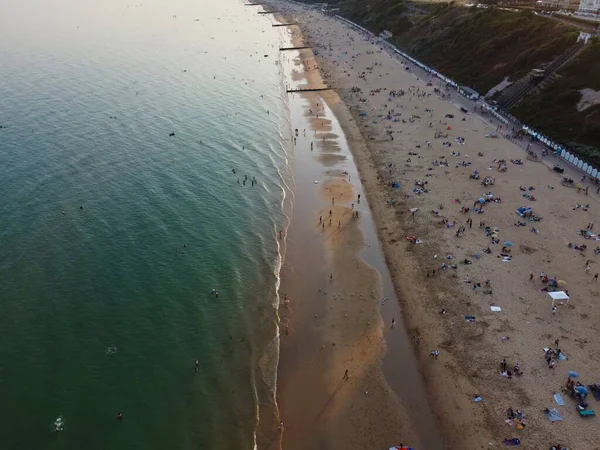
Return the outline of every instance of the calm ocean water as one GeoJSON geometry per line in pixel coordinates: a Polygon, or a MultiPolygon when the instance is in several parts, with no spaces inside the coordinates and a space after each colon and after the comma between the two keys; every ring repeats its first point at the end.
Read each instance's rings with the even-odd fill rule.
{"type": "Polygon", "coordinates": [[[252,449],[257,420],[271,421],[277,356],[276,315],[279,251],[277,232],[286,224],[284,209],[290,176],[286,142],[290,126],[276,48],[282,32],[240,0],[148,0],[136,5],[125,1],[23,0],[5,5],[0,16],[0,340],[0,445],[1,449],[252,449]],[[63,431],[53,431],[58,417],[63,417],[63,431]],[[199,373],[193,376],[195,359],[199,360],[199,373]]]}

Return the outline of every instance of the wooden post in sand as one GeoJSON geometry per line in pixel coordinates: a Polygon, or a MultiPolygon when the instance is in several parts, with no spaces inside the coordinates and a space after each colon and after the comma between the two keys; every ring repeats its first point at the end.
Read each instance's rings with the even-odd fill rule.
{"type": "Polygon", "coordinates": [[[287,89],[286,92],[289,93],[308,92],[316,92],[330,90],[333,88],[325,87],[321,87],[323,88],[312,88],[292,89],[287,89]]]}
{"type": "Polygon", "coordinates": [[[282,47],[278,49],[281,51],[299,50],[305,49],[309,49],[312,47],[308,46],[298,46],[296,47],[282,47]]]}

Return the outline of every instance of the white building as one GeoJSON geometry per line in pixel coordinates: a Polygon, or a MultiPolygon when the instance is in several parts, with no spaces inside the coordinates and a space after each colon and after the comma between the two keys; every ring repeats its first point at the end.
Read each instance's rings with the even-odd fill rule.
{"type": "Polygon", "coordinates": [[[581,0],[579,7],[579,11],[583,12],[594,13],[600,13],[600,0],[581,0]]]}
{"type": "Polygon", "coordinates": [[[561,9],[568,9],[569,7],[569,0],[539,0],[535,2],[538,7],[546,8],[561,9]]]}

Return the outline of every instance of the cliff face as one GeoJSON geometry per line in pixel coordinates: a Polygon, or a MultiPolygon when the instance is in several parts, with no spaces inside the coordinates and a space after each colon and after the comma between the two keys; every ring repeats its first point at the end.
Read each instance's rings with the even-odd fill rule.
{"type": "Polygon", "coordinates": [[[537,16],[530,11],[518,12],[506,11],[493,8],[483,9],[462,7],[445,4],[414,4],[397,0],[373,0],[369,3],[358,0],[346,0],[339,3],[343,14],[376,32],[387,29],[394,33],[393,42],[413,56],[459,82],[470,86],[484,94],[508,76],[512,81],[545,63],[552,61],[576,41],[578,32],[566,24],[537,16]]]}
{"type": "Polygon", "coordinates": [[[566,144],[575,152],[600,168],[600,41],[596,41],[588,44],[582,53],[558,72],[557,80],[540,93],[528,96],[510,111],[519,119],[560,142],[566,144]]]}

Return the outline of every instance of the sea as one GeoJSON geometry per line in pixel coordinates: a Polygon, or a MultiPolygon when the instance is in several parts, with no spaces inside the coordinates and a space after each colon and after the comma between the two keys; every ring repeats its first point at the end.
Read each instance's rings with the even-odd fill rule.
{"type": "Polygon", "coordinates": [[[289,225],[293,182],[290,115],[278,45],[286,39],[286,30],[272,26],[273,16],[257,14],[261,7],[246,6],[243,0],[20,0],[1,3],[0,22],[0,446],[3,450],[117,449],[256,449],[257,431],[277,424],[278,286],[284,246],[278,234],[289,225]]]}

